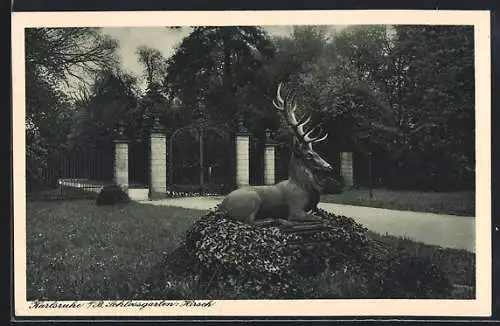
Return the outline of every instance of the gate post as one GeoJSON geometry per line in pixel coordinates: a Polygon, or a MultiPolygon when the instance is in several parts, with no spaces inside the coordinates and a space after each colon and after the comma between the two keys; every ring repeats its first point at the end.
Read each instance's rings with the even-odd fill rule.
{"type": "Polygon", "coordinates": [[[266,139],[264,157],[264,181],[265,185],[275,185],[275,148],[276,144],[271,138],[271,133],[268,128],[266,131],[266,139]]]}
{"type": "Polygon", "coordinates": [[[351,152],[341,152],[340,162],[341,168],[341,177],[343,178],[344,186],[348,187],[352,187],[354,184],[353,162],[353,153],[351,152]]]}
{"type": "Polygon", "coordinates": [[[129,179],[128,156],[128,144],[129,142],[126,138],[123,133],[123,126],[119,126],[119,133],[118,137],[114,141],[114,179],[115,183],[121,187],[124,191],[128,193],[129,179]]]}
{"type": "Polygon", "coordinates": [[[237,189],[249,185],[249,144],[250,132],[245,128],[241,119],[240,119],[238,123],[238,130],[236,134],[236,183],[237,189]]]}
{"type": "Polygon", "coordinates": [[[150,136],[150,185],[149,196],[150,200],[165,197],[167,185],[167,172],[166,168],[167,164],[166,151],[166,137],[165,130],[161,125],[158,117],[156,117],[154,123],[150,136]]]}

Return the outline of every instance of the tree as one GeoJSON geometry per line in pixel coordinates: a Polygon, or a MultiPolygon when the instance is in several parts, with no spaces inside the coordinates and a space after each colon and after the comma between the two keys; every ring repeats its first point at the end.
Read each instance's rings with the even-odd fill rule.
{"type": "Polygon", "coordinates": [[[140,134],[142,130],[141,118],[137,110],[138,92],[136,85],[137,79],[131,75],[119,70],[106,70],[99,73],[91,85],[89,93],[85,94],[81,100],[76,102],[77,103],[74,127],[70,136],[72,146],[96,147],[103,146],[109,146],[114,138],[121,124],[126,125],[125,132],[129,138],[136,138],[140,134]]]}
{"type": "Polygon", "coordinates": [[[453,186],[467,179],[470,184],[474,184],[475,148],[475,134],[474,65],[474,32],[472,27],[464,26],[396,26],[397,41],[395,51],[403,64],[407,81],[403,89],[403,95],[400,99],[400,105],[406,113],[410,122],[411,136],[409,140],[411,151],[421,153],[426,173],[443,185],[453,186]]]}
{"type": "Polygon", "coordinates": [[[59,160],[67,144],[67,137],[70,132],[74,113],[73,104],[67,93],[73,82],[78,81],[86,83],[92,75],[104,68],[118,64],[116,53],[117,42],[103,35],[95,28],[29,28],[25,30],[26,76],[26,121],[27,153],[27,179],[29,188],[37,183],[45,182],[42,170],[59,160]]]}
{"type": "Polygon", "coordinates": [[[165,77],[166,71],[166,60],[160,51],[156,49],[144,45],[138,47],[136,53],[138,57],[138,61],[142,64],[144,69],[143,72],[145,78],[148,85],[154,84],[161,85],[165,77]]]}
{"type": "Polygon", "coordinates": [[[31,75],[32,79],[27,82],[26,99],[26,121],[25,125],[26,129],[26,168],[28,185],[28,190],[32,190],[40,186],[44,186],[44,172],[48,165],[60,158],[65,147],[68,133],[70,129],[72,112],[70,100],[65,94],[43,78],[40,78],[36,75],[31,75]]]}
{"type": "Polygon", "coordinates": [[[167,92],[180,99],[188,120],[202,119],[223,125],[229,122],[233,127],[236,125],[235,116],[243,116],[252,125],[254,115],[247,112],[257,113],[252,108],[260,107],[257,103],[262,97],[263,90],[268,85],[264,85],[259,69],[267,58],[271,57],[274,51],[272,45],[264,31],[257,27],[195,27],[192,33],[183,40],[175,53],[168,61],[166,84],[167,92]],[[242,99],[243,94],[252,100],[248,103],[242,99]]]}
{"type": "Polygon", "coordinates": [[[118,45],[117,41],[100,33],[100,28],[88,28],[78,27],[76,28],[28,28],[25,32],[26,56],[27,70],[30,71],[34,69],[51,79],[57,81],[65,81],[67,84],[72,77],[85,82],[86,78],[101,70],[116,66],[118,63],[118,58],[116,52],[118,45]]]}
{"type": "Polygon", "coordinates": [[[274,64],[276,76],[289,81],[300,95],[300,105],[308,110],[313,110],[316,117],[313,121],[328,130],[330,138],[318,147],[329,151],[340,150],[354,151],[360,154],[376,151],[381,159],[381,166],[387,166],[387,170],[378,172],[384,174],[386,185],[391,183],[413,187],[418,184],[424,184],[435,189],[441,184],[454,185],[465,178],[463,174],[473,170],[474,149],[473,29],[465,27],[421,26],[366,26],[350,26],[337,33],[324,36],[312,26],[294,33],[291,37],[276,40],[278,49],[274,64]]]}

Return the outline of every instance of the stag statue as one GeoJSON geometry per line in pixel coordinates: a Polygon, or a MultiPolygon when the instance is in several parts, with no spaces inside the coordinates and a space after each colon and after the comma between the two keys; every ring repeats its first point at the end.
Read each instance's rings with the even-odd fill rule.
{"type": "Polygon", "coordinates": [[[341,184],[335,179],[333,167],[326,161],[313,149],[312,144],[326,139],[328,135],[321,132],[315,128],[305,131],[305,127],[311,118],[309,114],[300,119],[295,116],[297,106],[293,95],[285,96],[284,100],[281,95],[281,82],[278,87],[276,100],[272,102],[279,112],[283,114],[287,123],[292,130],[294,135],[292,154],[289,164],[289,178],[274,185],[246,187],[235,190],[226,196],[220,205],[220,209],[236,220],[252,224],[265,224],[277,222],[283,224],[293,221],[309,221],[320,220],[314,212],[322,194],[341,193],[341,184]],[[315,134],[319,136],[311,136],[315,134]]]}

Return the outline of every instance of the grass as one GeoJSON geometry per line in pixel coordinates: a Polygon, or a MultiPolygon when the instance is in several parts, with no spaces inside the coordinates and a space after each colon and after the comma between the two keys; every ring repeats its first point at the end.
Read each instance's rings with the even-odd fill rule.
{"type": "MultiPolygon", "coordinates": [[[[74,200],[70,201],[27,201],[27,300],[51,300],[146,299],[149,290],[146,289],[148,281],[157,271],[165,256],[177,248],[184,233],[205,211],[132,203],[113,206],[96,207],[92,200],[74,200]]],[[[453,298],[472,298],[473,294],[475,261],[475,255],[465,251],[441,248],[417,243],[410,240],[373,234],[383,242],[402,245],[419,255],[428,255],[448,273],[453,282],[461,285],[456,291],[453,298]]]]}
{"type": "Polygon", "coordinates": [[[96,207],[93,201],[85,200],[71,201],[39,201],[27,203],[27,265],[28,299],[88,300],[98,298],[121,299],[138,297],[145,278],[160,258],[178,245],[182,233],[204,212],[171,207],[164,207],[132,203],[115,206],[96,207]]]}
{"type": "Polygon", "coordinates": [[[401,210],[405,210],[465,216],[475,216],[475,191],[441,192],[398,191],[383,189],[373,189],[373,196],[370,200],[369,190],[364,188],[356,189],[346,190],[342,193],[337,195],[328,195],[322,196],[321,201],[323,202],[343,204],[401,210]]]}
{"type": "Polygon", "coordinates": [[[429,258],[447,274],[453,284],[469,287],[470,286],[475,286],[475,255],[467,250],[443,248],[439,246],[425,244],[420,242],[416,242],[408,238],[392,236],[387,234],[383,235],[374,232],[368,231],[370,237],[382,242],[390,247],[395,247],[404,248],[406,252],[414,254],[416,256],[429,258]]]}

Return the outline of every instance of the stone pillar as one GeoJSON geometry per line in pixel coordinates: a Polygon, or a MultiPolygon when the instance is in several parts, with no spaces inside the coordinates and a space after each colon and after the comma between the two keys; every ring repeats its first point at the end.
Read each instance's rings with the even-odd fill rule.
{"type": "Polygon", "coordinates": [[[245,128],[242,121],[240,119],[239,124],[238,131],[236,134],[236,183],[237,189],[249,185],[249,149],[250,135],[249,131],[245,128]]]}
{"type": "Polygon", "coordinates": [[[124,191],[128,193],[129,179],[128,154],[128,140],[124,137],[123,132],[123,127],[120,126],[119,130],[119,134],[118,138],[113,142],[115,143],[114,150],[114,182],[121,187],[124,191]]]}
{"type": "Polygon", "coordinates": [[[157,117],[150,135],[150,188],[149,197],[151,200],[165,197],[167,186],[167,163],[166,152],[167,148],[165,131],[161,126],[158,118],[157,117]]]}
{"type": "Polygon", "coordinates": [[[270,134],[269,128],[266,132],[266,139],[264,157],[264,181],[265,185],[275,185],[275,146],[276,146],[275,142],[271,139],[270,134]]]}
{"type": "Polygon", "coordinates": [[[353,163],[353,153],[351,152],[341,152],[340,162],[341,164],[341,175],[342,177],[344,182],[344,186],[349,187],[355,186],[354,185],[353,163]]]}

